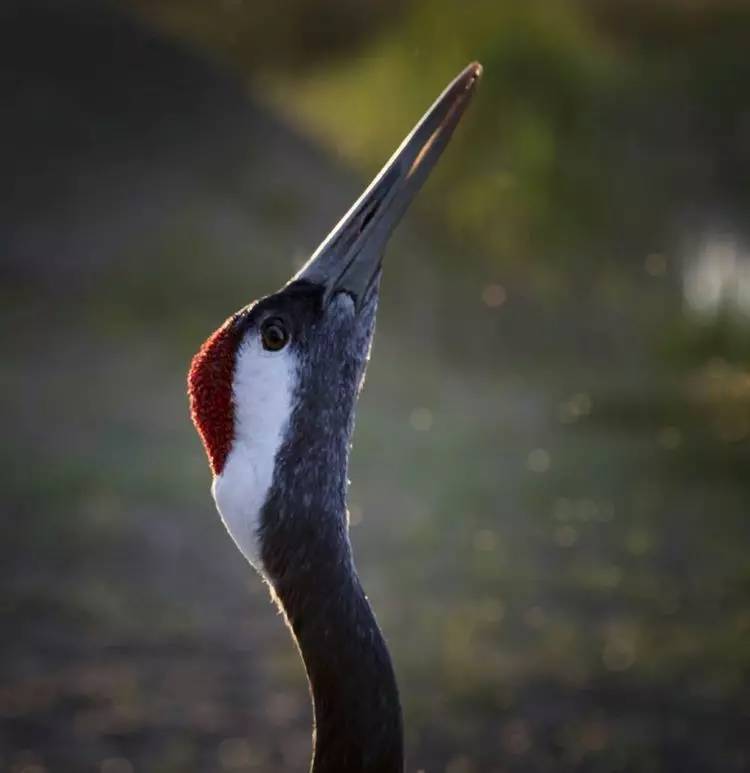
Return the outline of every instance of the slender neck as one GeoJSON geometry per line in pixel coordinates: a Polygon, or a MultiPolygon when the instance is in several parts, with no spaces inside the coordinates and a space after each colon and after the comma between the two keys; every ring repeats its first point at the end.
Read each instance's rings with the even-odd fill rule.
{"type": "Polygon", "coordinates": [[[316,537],[311,537],[318,560],[283,566],[281,573],[270,572],[277,597],[285,613],[301,653],[307,671],[313,703],[315,725],[312,773],[403,773],[403,742],[401,709],[393,668],[386,645],[352,564],[347,540],[328,542],[324,551],[315,550],[316,537]]]}
{"type": "Polygon", "coordinates": [[[298,404],[291,417],[284,444],[277,454],[274,481],[262,511],[260,528],[262,565],[298,644],[307,672],[313,702],[315,725],[312,773],[403,773],[403,738],[401,709],[395,677],[388,650],[354,568],[348,534],[346,511],[347,466],[356,395],[361,382],[376,308],[372,303],[364,321],[360,321],[360,342],[344,335],[325,342],[325,350],[309,361],[300,361],[298,404]],[[334,351],[348,341],[357,351],[334,351]],[[327,369],[312,365],[320,359],[333,364],[327,369]],[[331,399],[332,384],[338,383],[335,399],[331,399]]]}

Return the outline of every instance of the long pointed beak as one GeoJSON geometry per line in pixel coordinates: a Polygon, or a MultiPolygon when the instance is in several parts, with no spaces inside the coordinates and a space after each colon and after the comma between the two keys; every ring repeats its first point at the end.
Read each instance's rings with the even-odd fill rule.
{"type": "Polygon", "coordinates": [[[359,307],[378,274],[388,239],[440,156],[465,110],[482,71],[481,64],[474,62],[467,66],[447,87],[406,138],[380,172],[292,280],[304,279],[325,287],[324,306],[334,294],[342,291],[351,294],[359,307]]]}

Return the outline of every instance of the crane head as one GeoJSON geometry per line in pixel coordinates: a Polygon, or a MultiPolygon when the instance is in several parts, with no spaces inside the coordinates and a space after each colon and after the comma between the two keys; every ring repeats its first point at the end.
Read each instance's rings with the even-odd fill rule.
{"type": "Polygon", "coordinates": [[[346,523],[331,514],[345,513],[346,468],[356,400],[363,380],[374,328],[383,253],[389,237],[442,152],[467,105],[482,67],[474,62],[455,78],[398,148],[386,165],[300,270],[282,289],[236,312],[207,339],[193,359],[188,379],[191,415],[205,447],[213,476],[212,492],[224,522],[241,551],[265,575],[277,557],[279,528],[294,529],[301,540],[346,533],[346,523]]]}

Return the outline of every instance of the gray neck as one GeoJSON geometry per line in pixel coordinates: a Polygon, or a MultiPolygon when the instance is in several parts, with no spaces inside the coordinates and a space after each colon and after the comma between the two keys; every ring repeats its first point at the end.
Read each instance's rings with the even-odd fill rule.
{"type": "Polygon", "coordinates": [[[354,568],[349,540],[345,504],[348,458],[356,398],[361,383],[373,329],[376,304],[375,295],[357,318],[356,336],[346,329],[323,336],[311,329],[309,339],[298,342],[308,357],[301,358],[295,405],[284,442],[277,455],[273,483],[260,517],[261,561],[296,639],[307,671],[315,713],[315,740],[312,773],[403,773],[403,742],[401,710],[396,682],[388,650],[354,568]]]}
{"type": "Polygon", "coordinates": [[[312,773],[402,773],[403,765],[401,708],[394,673],[387,648],[352,564],[347,542],[339,541],[334,551],[328,535],[320,537],[307,533],[309,547],[300,563],[293,564],[266,556],[265,565],[299,647],[307,672],[314,706],[315,737],[312,773]]]}

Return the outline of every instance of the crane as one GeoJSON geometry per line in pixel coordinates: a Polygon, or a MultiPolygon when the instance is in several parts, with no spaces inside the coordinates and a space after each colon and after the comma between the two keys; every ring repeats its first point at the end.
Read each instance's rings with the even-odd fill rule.
{"type": "Polygon", "coordinates": [[[191,416],[204,445],[213,477],[212,494],[223,522],[238,548],[266,581],[300,651],[308,678],[314,713],[312,773],[396,773],[403,770],[403,735],[400,699],[390,655],[355,568],[349,536],[346,503],[347,467],[356,403],[369,358],[378,301],[382,259],[388,239],[449,140],[470,99],[483,68],[476,61],[467,66],[446,88],[367,188],[296,275],[277,292],[248,305],[229,317],[202,345],[192,361],[188,381],[191,416]]]}

